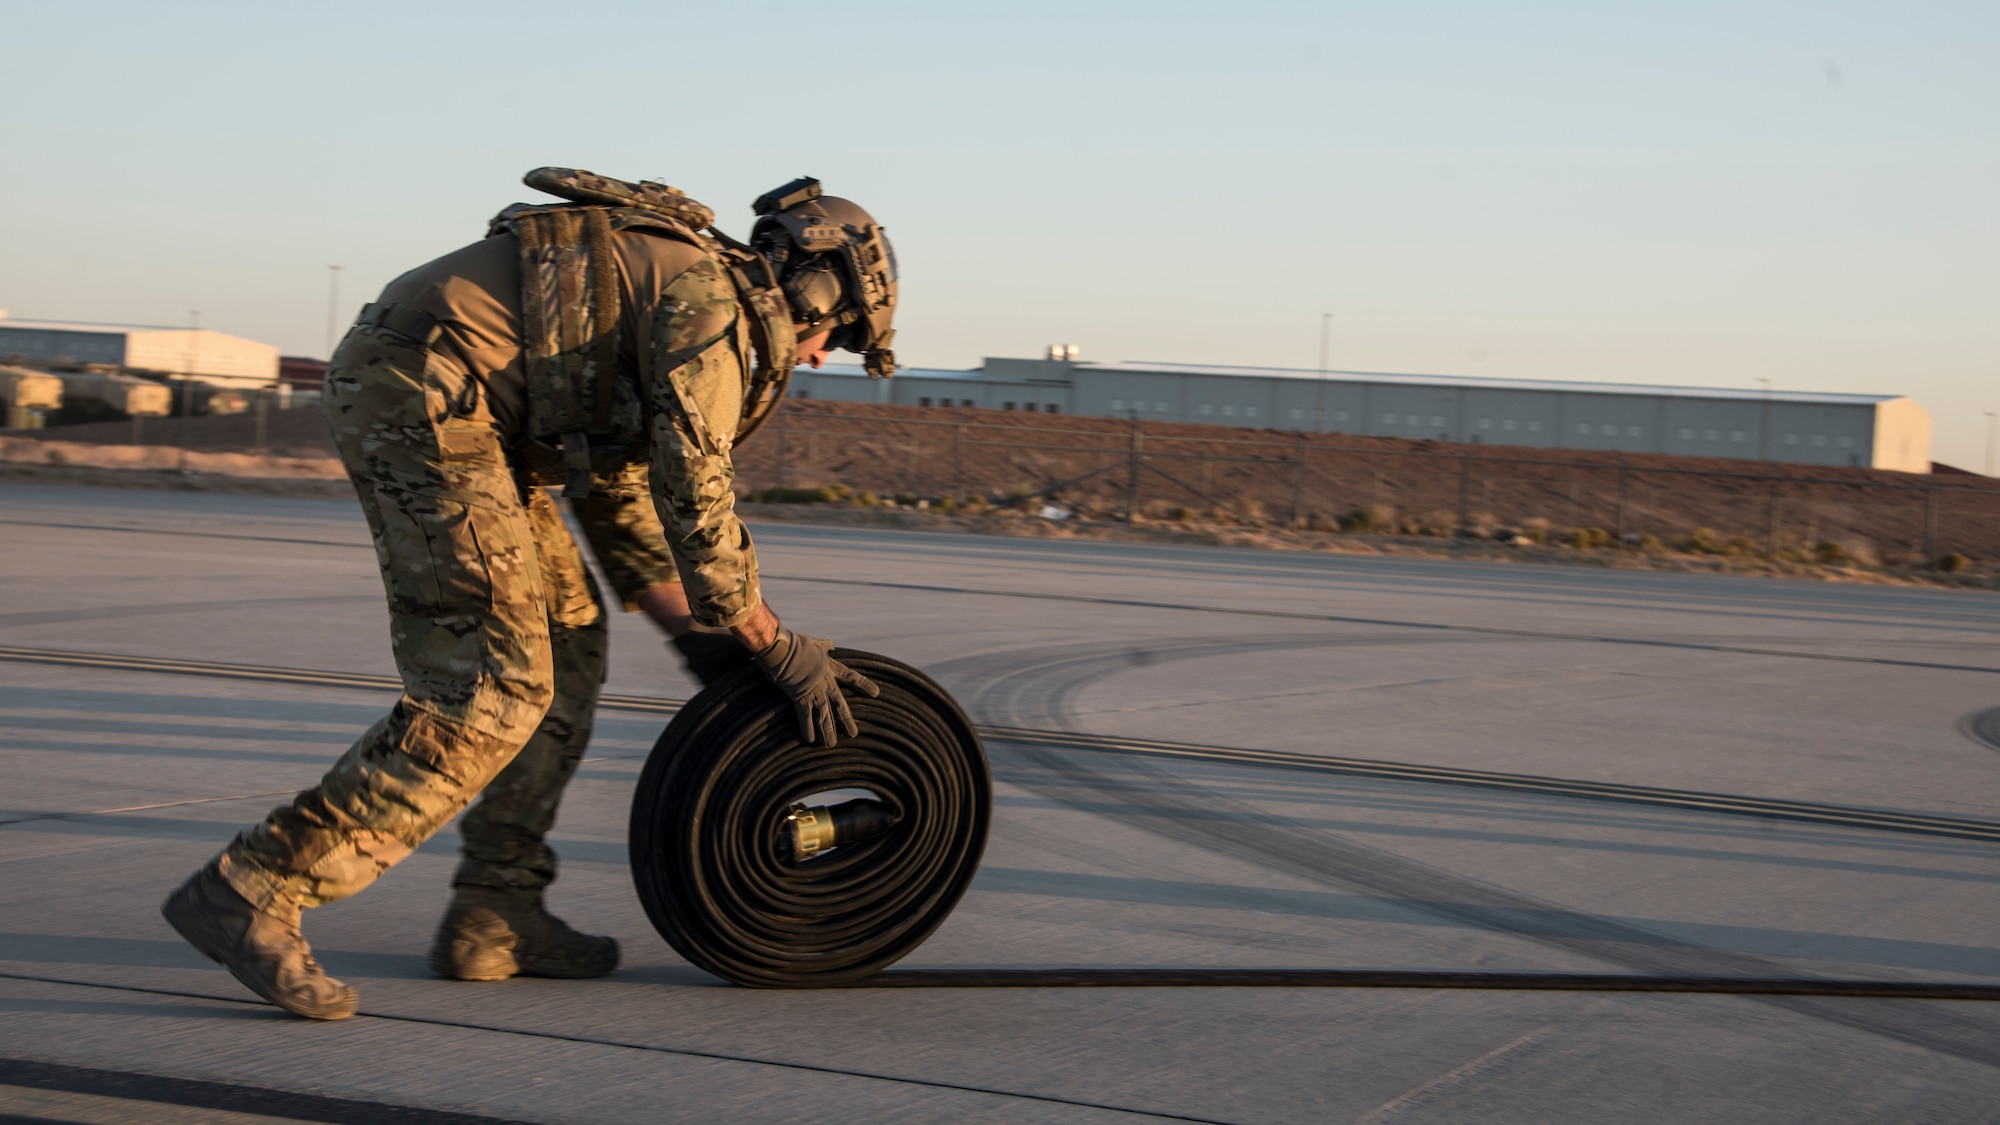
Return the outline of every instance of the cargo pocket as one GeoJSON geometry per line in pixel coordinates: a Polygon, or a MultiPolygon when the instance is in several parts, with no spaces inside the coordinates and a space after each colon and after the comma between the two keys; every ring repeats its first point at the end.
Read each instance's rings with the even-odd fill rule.
{"type": "Polygon", "coordinates": [[[745,370],[738,344],[739,333],[734,326],[691,359],[672,369],[667,378],[682,417],[705,454],[727,454],[732,446],[740,421],[745,390],[745,370]]]}
{"type": "Polygon", "coordinates": [[[402,616],[426,618],[456,615],[482,615],[493,609],[491,570],[482,538],[475,529],[473,506],[428,498],[419,508],[409,505],[410,497],[375,493],[380,528],[378,545],[391,611],[402,616]]]}
{"type": "Polygon", "coordinates": [[[425,374],[428,358],[425,348],[393,334],[355,332],[344,340],[327,375],[325,407],[332,438],[349,473],[359,481],[420,492],[437,490],[442,484],[437,465],[439,453],[433,419],[444,412],[443,396],[429,386],[425,374]]]}

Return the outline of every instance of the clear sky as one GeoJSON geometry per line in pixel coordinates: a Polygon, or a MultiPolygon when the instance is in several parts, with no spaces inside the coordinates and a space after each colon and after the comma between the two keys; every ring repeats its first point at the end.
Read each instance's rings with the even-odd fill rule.
{"type": "Polygon", "coordinates": [[[897,348],[906,365],[962,366],[1071,341],[1089,358],[1316,366],[1321,313],[1332,312],[1335,369],[1441,373],[1909,394],[1936,416],[1939,459],[1981,468],[1988,412],[2000,408],[2000,3],[1984,2],[1584,2],[1220,3],[1015,0],[1005,5],[870,3],[150,2],[0,0],[0,305],[18,317],[206,325],[314,355],[325,353],[328,265],[340,264],[342,322],[398,272],[480,236],[492,211],[533,194],[518,177],[544,163],[666,181],[709,203],[740,234],[755,194],[804,173],[871,209],[894,237],[905,274],[897,348]]]}

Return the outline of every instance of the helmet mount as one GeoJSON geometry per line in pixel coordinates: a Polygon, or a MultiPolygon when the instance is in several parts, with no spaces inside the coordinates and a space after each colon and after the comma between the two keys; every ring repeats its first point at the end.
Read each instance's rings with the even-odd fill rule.
{"type": "Polygon", "coordinates": [[[848,200],[824,195],[819,180],[803,176],[762,195],[751,206],[757,217],[750,237],[751,246],[768,261],[800,327],[798,337],[802,339],[830,330],[829,346],[862,354],[870,377],[885,378],[895,371],[891,325],[898,288],[897,262],[884,230],[862,209],[848,200]]]}

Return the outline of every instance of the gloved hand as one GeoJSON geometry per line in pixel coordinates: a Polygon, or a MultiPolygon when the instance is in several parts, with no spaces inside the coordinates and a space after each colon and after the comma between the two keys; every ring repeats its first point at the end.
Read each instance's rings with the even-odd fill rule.
{"type": "Polygon", "coordinates": [[[747,647],[729,633],[692,631],[671,639],[671,644],[680,653],[689,672],[706,687],[743,664],[750,662],[752,656],[747,647]]]}
{"type": "Polygon", "coordinates": [[[841,685],[848,685],[874,698],[881,692],[872,681],[830,657],[833,643],[783,629],[770,647],[754,656],[757,663],[768,679],[792,700],[802,741],[831,747],[837,744],[836,727],[852,738],[859,730],[841,693],[841,685]]]}

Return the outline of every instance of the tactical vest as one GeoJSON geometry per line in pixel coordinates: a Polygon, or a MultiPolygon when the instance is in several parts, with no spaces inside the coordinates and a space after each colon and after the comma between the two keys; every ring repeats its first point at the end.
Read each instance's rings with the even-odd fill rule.
{"type": "Polygon", "coordinates": [[[690,244],[717,261],[732,281],[756,358],[746,380],[742,415],[735,441],[746,439],[779,404],[796,360],[791,311],[764,258],[712,228],[713,212],[674,189],[655,183],[635,184],[572,169],[541,168],[524,177],[528,185],[573,201],[554,205],[515,204],[502,211],[490,224],[488,235],[512,232],[519,242],[522,285],[522,335],[527,412],[525,470],[534,483],[564,483],[564,496],[588,496],[593,476],[604,478],[650,455],[649,407],[635,381],[617,377],[621,291],[611,236],[621,230],[646,230],[690,244]]]}

